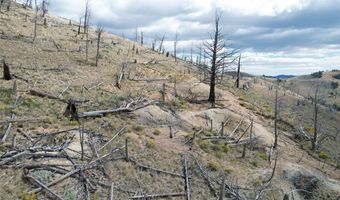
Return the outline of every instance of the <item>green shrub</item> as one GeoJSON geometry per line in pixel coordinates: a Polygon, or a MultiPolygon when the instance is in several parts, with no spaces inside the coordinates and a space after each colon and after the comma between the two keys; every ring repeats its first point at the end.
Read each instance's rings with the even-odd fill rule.
{"type": "Polygon", "coordinates": [[[310,75],[314,78],[322,78],[323,72],[324,71],[318,71],[320,72],[315,72],[310,75]]]}
{"type": "Polygon", "coordinates": [[[252,161],[249,163],[256,167],[260,167],[260,162],[256,160],[252,161]]]}
{"type": "Polygon", "coordinates": [[[219,162],[215,161],[209,161],[208,166],[208,168],[212,171],[216,171],[220,169],[221,168],[221,164],[219,162]]]}
{"type": "Polygon", "coordinates": [[[134,126],[132,127],[134,131],[139,132],[143,131],[144,129],[144,127],[143,126],[139,124],[134,124],[136,125],[132,125],[134,126]]]}
{"type": "Polygon", "coordinates": [[[224,171],[225,171],[226,174],[231,174],[233,172],[233,168],[231,167],[227,167],[229,166],[225,167],[224,171]]]}
{"type": "Polygon", "coordinates": [[[22,196],[23,200],[38,200],[37,196],[38,195],[34,194],[23,193],[22,196]]]}
{"type": "Polygon", "coordinates": [[[156,147],[156,143],[155,140],[151,139],[149,139],[146,143],[146,147],[150,149],[152,149],[156,147]]]}
{"type": "Polygon", "coordinates": [[[208,152],[210,148],[211,144],[210,141],[206,140],[201,140],[203,141],[200,141],[199,145],[201,149],[205,151],[206,152],[208,152]]]}
{"type": "Polygon", "coordinates": [[[340,74],[336,74],[338,75],[334,75],[333,78],[338,79],[340,79],[340,74]]]}
{"type": "Polygon", "coordinates": [[[256,156],[264,160],[268,160],[268,155],[264,152],[256,152],[256,156]]]}
{"type": "Polygon", "coordinates": [[[331,87],[334,91],[334,89],[338,88],[339,84],[337,81],[332,81],[331,83],[331,87]]]}
{"type": "Polygon", "coordinates": [[[323,159],[327,159],[328,157],[327,153],[321,150],[319,153],[319,158],[323,159]]]}
{"type": "Polygon", "coordinates": [[[157,129],[156,128],[153,132],[154,135],[160,135],[161,133],[161,131],[157,129]]]}

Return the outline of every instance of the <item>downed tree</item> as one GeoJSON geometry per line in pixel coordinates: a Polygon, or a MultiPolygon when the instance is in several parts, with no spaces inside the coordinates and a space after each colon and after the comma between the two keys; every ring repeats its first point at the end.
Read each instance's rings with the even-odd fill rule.
{"type": "Polygon", "coordinates": [[[180,193],[174,193],[160,194],[144,195],[130,197],[129,199],[142,199],[140,200],[147,199],[163,198],[178,197],[186,196],[186,193],[182,193],[184,192],[180,193]]]}
{"type": "Polygon", "coordinates": [[[155,77],[153,78],[131,78],[128,80],[133,81],[144,81],[148,82],[157,81],[167,81],[170,79],[166,78],[159,77],[155,77]]]}
{"type": "Polygon", "coordinates": [[[100,110],[87,112],[79,113],[79,118],[96,117],[102,117],[108,114],[121,113],[129,113],[137,110],[148,106],[154,104],[158,103],[157,102],[150,100],[145,99],[141,99],[140,100],[129,102],[125,107],[115,108],[117,109],[100,110]]]}
{"type": "Polygon", "coordinates": [[[76,104],[85,103],[90,101],[88,100],[69,100],[63,99],[53,95],[47,93],[32,89],[30,89],[29,92],[30,95],[40,97],[42,98],[46,98],[54,100],[58,100],[64,103],[69,103],[71,101],[76,104]]]}

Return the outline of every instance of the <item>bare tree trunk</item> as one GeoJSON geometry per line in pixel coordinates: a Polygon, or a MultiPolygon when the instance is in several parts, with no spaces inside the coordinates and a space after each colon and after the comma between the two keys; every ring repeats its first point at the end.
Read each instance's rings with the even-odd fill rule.
{"type": "Polygon", "coordinates": [[[165,39],[165,35],[163,35],[163,36],[160,43],[159,48],[159,53],[161,53],[163,45],[164,39],[165,39]]]}
{"type": "Polygon", "coordinates": [[[141,46],[145,45],[144,44],[144,35],[143,31],[140,32],[141,36],[141,46]]]}
{"type": "Polygon", "coordinates": [[[97,37],[97,47],[96,62],[96,66],[98,66],[98,62],[100,54],[99,55],[100,45],[101,35],[103,31],[103,27],[98,27],[97,32],[98,36],[97,37]]]}
{"type": "Polygon", "coordinates": [[[241,61],[241,54],[239,55],[238,68],[237,76],[236,85],[238,89],[240,86],[240,75],[241,61]]]}
{"type": "MultiPolygon", "coordinates": [[[[33,42],[36,40],[37,32],[37,27],[38,13],[38,7],[37,4],[35,9],[36,9],[35,13],[34,24],[34,29],[33,42]]],[[[34,2],[36,3],[36,1],[34,2]]]]}
{"type": "Polygon", "coordinates": [[[274,116],[275,114],[274,119],[275,117],[274,122],[274,127],[275,137],[274,144],[273,148],[275,149],[277,148],[278,136],[277,123],[278,107],[278,87],[276,87],[275,96],[275,109],[274,113],[275,111],[274,116]]]}
{"type": "Polygon", "coordinates": [[[175,39],[174,44],[174,54],[175,62],[177,62],[177,50],[178,36],[178,32],[176,31],[175,39]]]}
{"type": "Polygon", "coordinates": [[[11,80],[12,78],[10,72],[9,67],[5,62],[4,60],[3,63],[3,79],[6,80],[11,80]]]}
{"type": "Polygon", "coordinates": [[[312,150],[315,151],[316,151],[317,146],[317,142],[318,132],[317,130],[318,126],[317,128],[318,112],[318,107],[317,103],[318,93],[319,82],[317,80],[316,91],[315,89],[314,105],[314,135],[312,141],[312,150]]]}

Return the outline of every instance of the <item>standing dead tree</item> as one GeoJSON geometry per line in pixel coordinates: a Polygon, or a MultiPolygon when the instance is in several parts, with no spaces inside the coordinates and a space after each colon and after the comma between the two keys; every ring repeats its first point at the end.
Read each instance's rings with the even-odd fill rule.
{"type": "Polygon", "coordinates": [[[84,24],[83,29],[84,27],[84,33],[87,33],[88,29],[90,14],[90,4],[88,0],[87,0],[85,6],[84,20],[84,24]]]}
{"type": "Polygon", "coordinates": [[[175,62],[177,62],[177,52],[178,38],[178,33],[176,30],[174,45],[174,54],[175,62]]]}
{"type": "Polygon", "coordinates": [[[35,42],[37,34],[37,26],[38,16],[39,6],[38,8],[36,0],[35,1],[35,10],[34,25],[34,29],[33,38],[33,42],[35,42]]]}
{"type": "Polygon", "coordinates": [[[274,116],[274,128],[275,138],[273,148],[275,149],[277,148],[278,138],[277,122],[278,120],[278,87],[276,87],[275,94],[275,101],[274,116]]]}
{"type": "Polygon", "coordinates": [[[318,119],[318,95],[319,83],[317,80],[316,86],[314,100],[314,110],[313,114],[314,126],[314,133],[313,137],[311,141],[312,149],[313,151],[317,151],[316,150],[318,143],[317,138],[318,140],[318,129],[317,131],[318,127],[317,125],[318,119]]]}
{"type": "Polygon", "coordinates": [[[4,60],[3,63],[3,79],[6,80],[11,80],[12,78],[10,72],[9,67],[5,62],[4,60]]]}
{"type": "Polygon", "coordinates": [[[45,16],[48,12],[49,1],[47,0],[43,0],[42,3],[42,17],[46,17],[45,16]]]}
{"type": "Polygon", "coordinates": [[[165,35],[163,35],[160,41],[160,43],[158,51],[160,54],[163,48],[163,44],[165,37],[165,35]]]}
{"type": "Polygon", "coordinates": [[[240,75],[241,61],[241,53],[239,56],[238,67],[237,76],[236,85],[238,89],[240,85],[240,75]]]}
{"type": "Polygon", "coordinates": [[[210,75],[210,89],[208,101],[211,103],[212,107],[215,107],[215,103],[216,99],[215,92],[216,80],[217,76],[220,71],[221,68],[226,65],[227,61],[227,59],[233,57],[237,52],[236,48],[230,51],[231,52],[226,52],[226,43],[224,37],[222,33],[221,22],[221,14],[216,11],[215,16],[214,27],[215,25],[213,35],[210,36],[210,40],[202,42],[205,48],[204,51],[207,57],[210,61],[210,65],[208,70],[210,75]]]}
{"type": "Polygon", "coordinates": [[[103,31],[104,30],[102,26],[101,26],[97,28],[97,46],[96,61],[96,66],[98,66],[98,62],[100,55],[99,53],[100,47],[101,36],[103,31]]]}

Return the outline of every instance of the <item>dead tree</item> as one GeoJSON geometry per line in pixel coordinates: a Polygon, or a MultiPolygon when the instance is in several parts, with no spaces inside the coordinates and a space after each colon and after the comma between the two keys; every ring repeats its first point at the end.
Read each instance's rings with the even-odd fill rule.
{"type": "Polygon", "coordinates": [[[43,0],[42,3],[42,17],[46,17],[45,16],[48,12],[49,1],[47,0],[43,0]]]}
{"type": "Polygon", "coordinates": [[[314,122],[314,135],[312,141],[311,139],[312,145],[312,150],[315,151],[316,151],[317,146],[318,132],[317,128],[318,128],[317,124],[318,118],[318,99],[317,101],[318,95],[319,83],[317,80],[315,93],[314,100],[314,110],[313,114],[314,122]]]}
{"type": "Polygon", "coordinates": [[[101,35],[103,31],[103,26],[102,28],[101,26],[97,28],[97,46],[96,61],[96,66],[98,66],[98,61],[100,56],[99,52],[100,48],[100,45],[101,35]]]}
{"type": "Polygon", "coordinates": [[[274,144],[273,148],[275,149],[277,148],[278,138],[277,122],[278,120],[278,87],[276,87],[275,96],[275,107],[274,111],[275,109],[274,113],[275,111],[274,116],[274,129],[275,137],[274,144]]]}
{"type": "Polygon", "coordinates": [[[87,33],[88,29],[90,14],[90,7],[89,0],[87,0],[85,6],[84,21],[84,33],[87,33]]]}
{"type": "Polygon", "coordinates": [[[33,41],[33,43],[36,39],[37,33],[37,28],[38,14],[39,9],[37,5],[36,0],[35,0],[35,4],[36,6],[35,10],[34,25],[33,41]]]}
{"type": "Polygon", "coordinates": [[[11,80],[12,78],[10,72],[9,67],[5,62],[4,60],[3,63],[3,79],[6,80],[11,80]]]}
{"type": "Polygon", "coordinates": [[[85,11],[84,20],[84,32],[86,35],[86,61],[88,61],[88,57],[89,43],[89,35],[88,31],[89,27],[90,15],[90,8],[89,1],[86,1],[85,11]]]}
{"type": "Polygon", "coordinates": [[[81,31],[82,17],[80,17],[78,29],[78,35],[79,35],[81,31]]]}
{"type": "Polygon", "coordinates": [[[175,62],[177,62],[177,52],[178,38],[178,33],[176,30],[174,45],[174,54],[175,62]]]}
{"type": "Polygon", "coordinates": [[[140,41],[142,47],[144,44],[144,33],[142,30],[140,33],[140,41]]]}
{"type": "Polygon", "coordinates": [[[233,57],[237,50],[235,49],[227,53],[225,51],[226,47],[226,43],[223,36],[222,31],[220,24],[221,14],[219,14],[216,10],[215,17],[215,28],[210,40],[202,42],[205,48],[204,50],[207,57],[210,61],[210,70],[209,68],[210,76],[210,88],[209,97],[208,101],[211,103],[212,107],[215,107],[216,96],[215,95],[216,78],[219,71],[220,71],[221,67],[223,67],[227,61],[227,58],[233,57]]]}
{"type": "Polygon", "coordinates": [[[139,36],[138,33],[138,26],[136,26],[135,31],[135,42],[138,43],[139,36]]]}
{"type": "Polygon", "coordinates": [[[161,52],[163,48],[163,44],[165,37],[165,35],[163,35],[161,40],[160,43],[158,51],[161,53],[161,52]]]}
{"type": "Polygon", "coordinates": [[[240,85],[240,75],[241,61],[241,53],[239,56],[238,67],[237,76],[236,85],[238,89],[240,85]]]}

